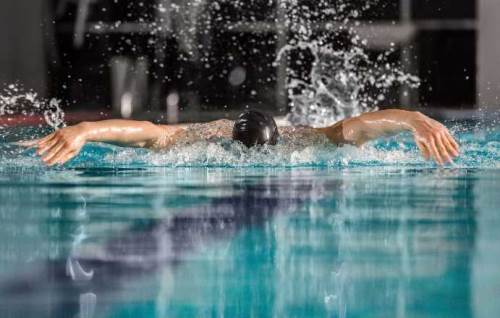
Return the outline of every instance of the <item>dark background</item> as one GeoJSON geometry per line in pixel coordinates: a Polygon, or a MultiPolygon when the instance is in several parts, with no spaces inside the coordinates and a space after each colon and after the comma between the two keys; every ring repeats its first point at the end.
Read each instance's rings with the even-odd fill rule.
{"type": "MultiPolygon", "coordinates": [[[[17,83],[48,97],[57,97],[63,101],[66,111],[119,117],[123,92],[132,91],[132,117],[176,121],[208,120],[215,116],[232,114],[246,107],[262,108],[277,114],[285,114],[289,109],[284,83],[284,70],[274,63],[278,49],[291,37],[286,27],[273,21],[280,21],[276,1],[262,0],[236,2],[207,0],[202,12],[190,16],[198,20],[196,32],[190,40],[196,49],[190,52],[179,38],[187,38],[183,32],[179,33],[179,20],[189,19],[189,9],[181,8],[182,14],[159,12],[158,3],[169,3],[173,1],[58,0],[26,2],[31,8],[28,16],[22,2],[9,0],[0,6],[4,22],[3,37],[9,39],[0,61],[0,86],[17,83]],[[78,22],[83,10],[88,10],[83,23],[78,22]],[[154,31],[162,22],[165,26],[159,31],[154,31]],[[34,65],[23,71],[26,63],[34,65]],[[169,109],[167,100],[171,101],[173,108],[169,109]],[[82,32],[78,32],[79,25],[84,27],[82,32]],[[34,33],[31,39],[25,35],[34,33]]],[[[402,95],[403,87],[395,87],[383,106],[398,106],[444,110],[474,110],[479,108],[478,43],[480,28],[477,0],[381,0],[379,4],[357,16],[358,28],[369,27],[379,38],[369,50],[375,53],[386,49],[395,38],[397,49],[391,58],[406,70],[420,76],[423,85],[407,94],[402,95]]],[[[362,6],[366,1],[346,1],[353,7],[362,6]]]]}

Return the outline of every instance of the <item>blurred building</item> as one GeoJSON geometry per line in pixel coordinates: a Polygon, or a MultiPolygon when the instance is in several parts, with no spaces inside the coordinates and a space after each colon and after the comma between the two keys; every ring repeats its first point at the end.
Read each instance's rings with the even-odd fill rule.
{"type": "MultiPolygon", "coordinates": [[[[204,120],[232,113],[249,106],[283,114],[287,112],[286,79],[286,65],[275,62],[278,50],[285,45],[290,34],[279,4],[284,0],[262,1],[206,0],[200,1],[164,0],[127,1],[105,0],[5,0],[0,3],[1,24],[0,37],[3,48],[0,52],[0,86],[16,82],[44,94],[62,99],[69,111],[102,112],[124,117],[149,117],[170,122],[204,120]]],[[[379,4],[362,13],[351,23],[360,35],[369,38],[370,51],[377,52],[396,46],[394,59],[399,60],[404,70],[421,76],[422,84],[416,91],[399,86],[393,90],[387,106],[407,105],[417,108],[424,107],[440,110],[476,110],[480,107],[496,108],[500,86],[500,70],[496,59],[500,54],[500,44],[495,40],[497,28],[496,18],[500,15],[500,2],[493,0],[380,0],[379,4]]],[[[345,2],[363,5],[366,1],[353,0],[345,2]]],[[[305,4],[314,2],[302,0],[305,4]]],[[[455,116],[461,113],[450,112],[455,116]]]]}

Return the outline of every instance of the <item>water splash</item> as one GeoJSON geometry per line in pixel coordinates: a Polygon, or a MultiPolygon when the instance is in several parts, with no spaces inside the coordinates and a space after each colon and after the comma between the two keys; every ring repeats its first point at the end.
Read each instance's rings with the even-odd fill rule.
{"type": "Polygon", "coordinates": [[[324,1],[308,5],[300,4],[295,0],[285,1],[286,25],[293,32],[288,42],[280,51],[277,58],[277,63],[288,63],[287,74],[288,78],[287,89],[291,110],[287,118],[294,125],[327,126],[339,120],[360,114],[364,112],[377,109],[377,105],[386,101],[389,90],[396,85],[405,85],[411,88],[417,88],[420,83],[419,77],[403,72],[398,63],[390,62],[390,56],[396,52],[395,44],[391,42],[391,48],[379,54],[374,58],[370,56],[368,49],[369,40],[361,37],[356,30],[359,22],[353,21],[380,1],[367,1],[363,6],[357,6],[345,1],[330,2],[324,1]]]}
{"type": "MultiPolygon", "coordinates": [[[[205,141],[196,142],[189,145],[178,146],[166,151],[156,152],[141,149],[125,148],[93,143],[85,146],[80,155],[64,166],[53,169],[98,168],[111,168],[190,167],[200,168],[213,167],[236,167],[240,168],[269,167],[321,167],[344,168],[367,167],[387,167],[434,168],[438,166],[434,163],[423,159],[410,135],[370,143],[361,148],[350,146],[338,147],[325,142],[310,143],[303,140],[294,140],[282,141],[275,146],[267,146],[248,149],[238,143],[229,140],[205,141]]],[[[500,132],[498,128],[490,130],[484,128],[477,131],[464,131],[455,133],[461,145],[461,155],[456,159],[454,164],[446,167],[451,169],[474,168],[496,169],[500,167],[500,132]]],[[[28,150],[5,143],[0,143],[0,170],[23,169],[46,171],[48,169],[35,154],[33,150],[28,150]]]]}
{"type": "MultiPolygon", "coordinates": [[[[418,86],[418,78],[402,71],[398,65],[390,62],[390,56],[396,52],[395,45],[374,57],[368,51],[368,39],[364,39],[356,33],[357,18],[380,1],[363,1],[361,5],[353,1],[327,1],[269,0],[268,8],[279,6],[278,10],[283,12],[283,21],[273,13],[265,17],[250,14],[246,19],[261,28],[260,22],[271,25],[275,34],[274,41],[278,44],[278,37],[286,34],[287,41],[274,59],[276,65],[286,62],[288,81],[286,86],[291,110],[288,119],[294,124],[320,126],[373,109],[387,98],[387,93],[393,85],[418,86]]],[[[362,150],[352,147],[337,148],[325,143],[315,144],[299,140],[281,143],[274,147],[244,149],[240,145],[225,141],[215,142],[199,142],[160,153],[96,145],[87,146],[80,156],[70,163],[68,167],[95,166],[185,166],[202,167],[213,166],[236,167],[275,166],[327,166],[340,167],[382,165],[402,165],[435,166],[422,159],[413,143],[408,140],[400,143],[382,142],[369,145],[362,150]]],[[[151,35],[160,36],[168,32],[177,39],[187,59],[193,59],[209,67],[210,43],[199,43],[199,38],[209,39],[214,23],[223,27],[235,26],[230,21],[235,12],[247,12],[248,2],[232,0],[208,1],[202,0],[175,1],[159,3],[155,12],[160,14],[160,19],[148,23],[153,17],[141,17],[138,21],[148,24],[151,35]],[[228,14],[227,5],[234,9],[228,14]]],[[[10,116],[21,115],[25,118],[41,116],[46,126],[56,129],[64,126],[64,114],[57,100],[40,100],[34,92],[24,92],[15,85],[11,85],[0,95],[0,116],[10,116]]],[[[456,167],[498,167],[500,145],[493,139],[485,139],[466,133],[466,140],[463,157],[457,161],[456,167]]],[[[34,154],[6,143],[0,145],[1,150],[0,161],[1,166],[44,167],[34,154]]],[[[95,28],[119,29],[124,22],[107,25],[103,22],[95,24],[95,28]]],[[[223,71],[213,76],[228,76],[223,71]]],[[[134,50],[142,54],[131,41],[134,50]]],[[[160,66],[164,61],[152,61],[160,66]]],[[[136,6],[133,1],[126,6],[136,6]]]]}
{"type": "MultiPolygon", "coordinates": [[[[376,55],[369,48],[370,39],[361,37],[357,28],[366,12],[371,12],[391,2],[382,0],[359,1],[355,0],[275,0],[255,1],[233,0],[169,0],[156,3],[138,2],[117,3],[92,2],[91,6],[96,13],[92,26],[97,38],[110,32],[121,32],[131,26],[131,20],[148,41],[139,41],[134,37],[123,36],[119,45],[109,47],[108,52],[102,52],[103,60],[109,59],[109,55],[124,55],[144,59],[151,65],[151,77],[164,83],[170,83],[191,97],[181,99],[200,100],[205,104],[232,107],[224,103],[234,103],[234,97],[238,97],[238,103],[265,104],[278,101],[280,107],[287,106],[291,111],[288,119],[293,124],[308,124],[314,126],[322,126],[368,110],[372,110],[389,99],[389,91],[394,85],[418,86],[418,78],[402,71],[398,63],[390,61],[398,52],[396,45],[376,55]],[[211,84],[224,88],[222,93],[207,89],[211,84]],[[281,95],[288,95],[287,105],[282,105],[281,95]],[[231,80],[237,72],[241,80],[231,80]],[[283,88],[284,77],[289,77],[283,88]],[[280,91],[274,93],[274,84],[280,91]],[[122,20],[115,21],[117,15],[122,20]],[[226,92],[226,86],[231,92],[226,92]]],[[[365,19],[363,25],[370,25],[373,21],[365,19]]],[[[108,67],[107,63],[101,63],[100,68],[108,67]]],[[[197,101],[195,107],[205,107],[197,101]]]]}
{"type": "MultiPolygon", "coordinates": [[[[201,142],[182,148],[178,148],[162,153],[145,153],[140,156],[134,156],[134,152],[115,153],[107,157],[110,163],[126,162],[130,164],[138,164],[158,166],[181,166],[204,167],[216,166],[223,167],[295,167],[308,166],[344,168],[381,166],[436,167],[435,163],[423,159],[411,138],[407,136],[406,138],[395,138],[368,144],[361,148],[350,146],[339,147],[326,143],[307,144],[281,143],[275,146],[247,149],[238,144],[227,142],[211,143],[201,142]]],[[[498,132],[494,134],[489,134],[485,139],[473,136],[469,133],[461,135],[462,143],[462,153],[449,168],[470,168],[474,167],[487,168],[498,168],[500,164],[500,143],[495,140],[499,136],[498,132]]]]}
{"type": "MultiPolygon", "coordinates": [[[[31,91],[27,92],[18,86],[13,84],[11,84],[0,93],[0,117],[6,117],[12,121],[17,121],[14,123],[20,123],[25,122],[30,123],[30,120],[40,117],[43,119],[43,123],[54,129],[58,129],[66,126],[64,119],[64,113],[60,105],[61,101],[54,98],[47,100],[39,98],[36,92],[31,91]]],[[[0,129],[6,126],[0,123],[0,129]]]]}
{"type": "MultiPolygon", "coordinates": [[[[165,80],[186,81],[189,87],[193,81],[180,74],[187,72],[179,69],[179,74],[161,75],[167,61],[161,58],[170,48],[165,39],[170,37],[176,40],[180,62],[199,63],[197,72],[188,73],[202,73],[204,68],[214,73],[206,76],[209,82],[218,77],[231,77],[231,67],[240,67],[235,63],[246,64],[249,55],[256,53],[267,56],[271,53],[261,49],[270,42],[279,46],[279,53],[271,58],[273,65],[267,65],[266,59],[260,59],[261,68],[274,69],[280,65],[286,67],[287,82],[283,94],[287,94],[290,111],[288,119],[294,125],[324,126],[341,119],[376,109],[377,105],[387,100],[390,89],[395,85],[418,86],[420,80],[415,76],[403,72],[397,64],[390,61],[392,55],[397,53],[395,45],[373,57],[368,48],[369,39],[362,38],[357,31],[360,16],[385,2],[378,0],[363,1],[295,0],[271,0],[258,3],[235,0],[172,0],[151,4],[131,2],[124,5],[92,3],[92,8],[96,11],[108,12],[114,10],[126,12],[127,20],[105,23],[106,17],[92,24],[94,31],[106,31],[114,32],[127,25],[129,19],[136,20],[151,38],[146,45],[150,49],[164,52],[152,60],[153,69],[152,76],[164,76],[165,80]],[[246,23],[251,32],[258,34],[264,28],[272,33],[271,38],[246,39],[247,44],[237,44],[239,31],[237,26],[246,23]],[[214,52],[214,38],[229,38],[239,52],[214,52]],[[233,63],[236,54],[241,56],[242,61],[233,63]],[[213,68],[217,63],[219,67],[230,67],[222,69],[213,68]]],[[[57,100],[38,102],[34,93],[25,94],[17,92],[17,88],[13,87],[2,101],[9,107],[3,106],[0,115],[21,110],[11,106],[23,103],[31,105],[31,109],[22,108],[23,112],[41,111],[47,123],[55,129],[65,124],[57,100]]],[[[123,47],[130,47],[132,55],[147,56],[143,42],[127,38],[113,53],[119,55],[124,54],[123,47]]],[[[268,85],[273,79],[266,71],[256,82],[268,85]]],[[[109,58],[107,53],[103,53],[103,59],[109,58]]],[[[255,90],[251,90],[252,94],[257,94],[255,90]]],[[[243,81],[239,85],[247,85],[243,81]]]]}

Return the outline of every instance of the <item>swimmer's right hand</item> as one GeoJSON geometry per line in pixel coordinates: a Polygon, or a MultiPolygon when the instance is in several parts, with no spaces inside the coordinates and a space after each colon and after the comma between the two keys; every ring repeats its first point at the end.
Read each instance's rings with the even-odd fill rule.
{"type": "Polygon", "coordinates": [[[37,149],[37,153],[47,165],[52,166],[58,164],[63,164],[75,157],[81,150],[87,141],[87,131],[84,124],[79,124],[77,125],[63,128],[52,133],[40,139],[22,143],[22,145],[35,148],[37,149]]]}

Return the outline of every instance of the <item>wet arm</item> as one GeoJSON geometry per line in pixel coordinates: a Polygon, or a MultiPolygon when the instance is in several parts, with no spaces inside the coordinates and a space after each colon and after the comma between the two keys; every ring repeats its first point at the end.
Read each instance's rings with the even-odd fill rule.
{"type": "Polygon", "coordinates": [[[161,148],[162,140],[173,135],[182,129],[177,126],[170,126],[158,125],[145,121],[121,120],[106,120],[97,122],[84,122],[79,124],[82,130],[86,141],[102,142],[132,147],[161,148]]]}
{"type": "Polygon", "coordinates": [[[122,120],[107,120],[96,122],[84,122],[74,126],[66,127],[46,136],[43,138],[25,143],[26,146],[37,148],[37,154],[41,156],[43,161],[49,165],[62,164],[74,157],[78,154],[86,142],[103,142],[120,145],[135,147],[157,148],[158,149],[167,147],[175,137],[176,133],[184,130],[177,126],[168,126],[156,125],[149,122],[142,121],[122,120]]]}
{"type": "Polygon", "coordinates": [[[318,129],[319,131],[323,133],[335,144],[351,144],[359,146],[371,140],[386,136],[391,136],[406,131],[411,131],[414,135],[415,140],[422,153],[427,159],[431,157],[438,163],[443,164],[446,162],[451,162],[452,158],[459,155],[459,145],[451,135],[446,127],[438,122],[418,112],[414,112],[394,109],[366,113],[356,117],[344,120],[332,126],[318,129]]]}
{"type": "Polygon", "coordinates": [[[411,130],[411,122],[414,118],[416,113],[400,110],[385,110],[375,112],[365,113],[359,116],[344,120],[332,126],[318,129],[328,137],[334,144],[351,144],[359,146],[371,140],[381,137],[394,135],[401,132],[411,130]]]}

